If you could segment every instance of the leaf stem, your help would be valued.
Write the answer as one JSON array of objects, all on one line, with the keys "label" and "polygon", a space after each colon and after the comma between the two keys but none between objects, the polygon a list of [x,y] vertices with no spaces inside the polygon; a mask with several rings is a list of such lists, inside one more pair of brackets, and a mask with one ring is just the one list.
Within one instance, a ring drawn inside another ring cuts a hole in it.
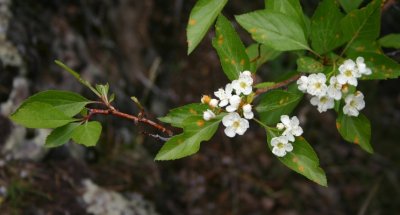
[{"label": "leaf stem", "polygon": [[262,122],[259,120],[255,118],[252,119],[255,121],[263,127],[267,129],[268,129],[272,128],[266,125]]},{"label": "leaf stem", "polygon": [[308,50],[308,51],[317,56],[317,57],[322,59],[323,57],[316,52],[310,48],[306,50]]},{"label": "leaf stem", "polygon": [[264,88],[259,89],[254,93],[257,95],[267,92],[271,90],[280,88],[286,86],[300,78],[302,74],[301,73],[293,76],[288,79],[277,83],[271,86]]}]

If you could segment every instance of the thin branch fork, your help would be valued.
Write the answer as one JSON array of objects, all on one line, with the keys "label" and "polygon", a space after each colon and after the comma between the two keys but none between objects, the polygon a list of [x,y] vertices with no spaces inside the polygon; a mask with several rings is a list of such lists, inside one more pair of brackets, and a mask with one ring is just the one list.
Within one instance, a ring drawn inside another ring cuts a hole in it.
[{"label": "thin branch fork", "polygon": [[88,115],[83,119],[87,120],[93,115],[97,114],[106,115],[112,115],[131,120],[137,123],[139,122],[147,124],[159,130],[164,133],[168,134],[170,136],[174,135],[172,134],[174,133],[170,130],[159,124],[155,122],[145,118],[139,117],[125,113],[119,111],[114,108],[111,108],[106,110],[102,109],[88,109],[89,111]]},{"label": "thin branch fork", "polygon": [[293,82],[297,80],[301,77],[302,74],[296,74],[288,79],[281,82],[279,82],[271,86],[265,88],[259,89],[254,93],[257,95],[267,92],[271,90],[277,89],[288,85]]}]

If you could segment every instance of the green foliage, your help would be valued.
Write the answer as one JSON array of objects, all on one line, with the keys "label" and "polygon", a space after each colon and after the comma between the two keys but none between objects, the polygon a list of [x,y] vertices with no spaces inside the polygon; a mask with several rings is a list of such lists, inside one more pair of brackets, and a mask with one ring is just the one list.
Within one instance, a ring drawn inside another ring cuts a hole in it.
[{"label": "green foliage", "polygon": [[339,2],[345,11],[348,13],[358,8],[363,1],[364,0],[339,0]]},{"label": "green foliage", "polygon": [[310,36],[312,48],[318,53],[323,54],[328,52],[344,44],[345,41],[343,36],[342,29],[340,25],[341,20],[344,16],[340,11],[337,5],[334,0],[325,0],[320,3],[315,12],[311,20],[311,34]]},{"label": "green foliage", "polygon": [[280,90],[274,90],[267,93],[262,96],[259,103],[256,107],[256,111],[258,112],[260,119],[264,124],[269,125],[275,125],[280,119],[280,115],[289,115],[294,109],[300,101],[303,95],[302,93],[298,92],[292,92]]},{"label": "green foliage", "polygon": [[74,130],[81,124],[77,123],[72,123],[56,128],[47,136],[45,146],[48,147],[57,147],[62,145],[68,142],[72,137]]},{"label": "green foliage", "polygon": [[346,56],[353,59],[366,53],[374,53],[381,54],[383,53],[377,41],[367,40],[357,40],[350,45],[346,52]]},{"label": "green foliage", "polygon": [[359,57],[360,56],[363,56],[365,60],[368,67],[372,69],[372,74],[368,76],[363,76],[362,78],[366,80],[390,79],[391,79],[400,77],[400,66],[397,62],[390,58],[382,54],[372,53],[360,53]]},{"label": "green foliage", "polygon": [[46,103],[56,108],[62,112],[67,116],[73,117],[80,112],[85,106],[92,102],[78,94],[72,92],[55,90],[49,90],[47,91],[40,92],[28,98],[24,103],[35,102]]},{"label": "green foliage", "polygon": [[296,62],[297,62],[297,71],[305,73],[319,73],[324,71],[324,67],[323,64],[313,58],[304,56],[303,57],[299,57]]},{"label": "green foliage", "polygon": [[87,146],[95,146],[99,139],[101,133],[102,127],[100,123],[96,121],[89,121],[91,122],[86,122],[80,125],[74,129],[71,136],[73,140],[74,141],[79,144],[81,144]]},{"label": "green foliage", "polygon": [[205,121],[201,116],[193,116],[186,118],[183,124],[183,133],[180,134],[173,137],[165,143],[156,156],[155,160],[172,160],[177,159],[191,155],[199,151],[201,141],[208,141],[212,137],[217,129],[220,122],[221,122],[223,114],[222,114],[217,117],[209,121]]},{"label": "green foliage", "polygon": [[160,117],[159,119],[161,122],[168,123],[175,127],[183,128],[183,122],[188,118],[194,116],[201,116],[205,110],[207,110],[208,106],[204,104],[198,103],[192,103],[194,104],[190,104],[170,110],[170,112],[164,117]]},{"label": "green foliage", "polygon": [[240,38],[231,24],[223,15],[219,15],[215,28],[216,28],[216,37],[212,41],[213,46],[216,50],[220,59],[223,70],[229,79],[233,80],[238,78],[240,72],[244,71],[249,69],[249,59],[245,51],[245,47],[240,39]]},{"label": "green foliage", "polygon": [[380,0],[374,0],[368,5],[364,8],[358,9],[359,10],[354,10],[346,15],[341,21],[341,27],[343,30],[343,34],[346,41],[349,41],[347,46],[351,45],[355,40],[365,39],[368,40],[374,40],[379,37],[380,29]]},{"label": "green foliage", "polygon": [[306,40],[305,33],[303,29],[294,18],[281,13],[269,10],[261,10],[237,16],[236,15],[236,19],[243,28],[250,32],[254,40],[265,45],[273,48],[279,51],[302,50],[308,50],[310,49]]},{"label": "green foliage", "polygon": [[188,22],[187,31],[188,53],[189,54],[195,49],[205,35],[208,30],[219,14],[227,2],[227,0],[198,0],[195,5],[190,14],[190,17]]},{"label": "green foliage", "polygon": [[250,69],[253,73],[257,71],[259,67],[265,63],[265,62],[273,60],[281,54],[281,52],[264,45],[260,44],[251,44],[246,50],[248,57],[250,60]]},{"label": "green foliage", "polygon": [[299,0],[284,0],[286,1],[278,0],[265,0],[265,4],[266,8],[276,12],[279,12],[286,15],[290,17],[294,20],[301,26],[305,33],[305,35],[308,35],[308,33],[310,26],[310,21],[308,17],[303,13]]},{"label": "green foliage", "polygon": [[383,47],[387,48],[391,48],[400,49],[400,34],[389,34],[379,39],[379,44]]},{"label": "green foliage", "polygon": [[[308,142],[302,137],[297,137],[294,143],[292,143],[293,147],[293,151],[288,153],[283,157],[279,157],[280,161],[289,168],[311,180],[323,186],[327,186],[327,181],[325,173],[319,166],[319,160],[316,153]],[[272,151],[271,141],[273,137],[279,136],[279,130],[272,128],[266,128],[267,134],[268,146]]]},{"label": "green foliage", "polygon": [[370,153],[374,153],[371,144],[370,146],[371,132],[371,126],[368,118],[361,114],[357,117],[353,117],[342,114],[340,114],[336,122],[336,126],[338,130],[341,135],[345,140],[359,145],[361,148]]},{"label": "green foliage", "polygon": [[22,125],[29,128],[54,128],[59,127],[71,122],[75,121],[75,120],[61,111],[57,108],[49,104],[41,102],[31,101],[29,102],[25,102],[9,117],[16,123]]}]

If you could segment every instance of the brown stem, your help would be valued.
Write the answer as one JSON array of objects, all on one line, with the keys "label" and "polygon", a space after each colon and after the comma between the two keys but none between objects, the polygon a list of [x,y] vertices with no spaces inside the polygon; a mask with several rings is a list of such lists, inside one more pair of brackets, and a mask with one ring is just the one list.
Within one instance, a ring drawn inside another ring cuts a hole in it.
[{"label": "brown stem", "polygon": [[300,78],[302,74],[296,74],[288,79],[281,82],[279,82],[271,86],[265,88],[259,89],[256,91],[256,95],[258,95],[274,89],[277,89],[286,86],[291,83],[295,81]]},{"label": "brown stem", "polygon": [[88,120],[92,115],[97,114],[108,115],[112,115],[131,120],[133,120],[135,123],[140,122],[147,124],[159,130],[164,133],[168,134],[170,136],[174,135],[172,134],[174,133],[170,130],[157,123],[145,118],[141,118],[136,116],[121,112],[115,109],[114,107],[110,106],[110,108],[106,110],[100,109],[89,109],[89,113],[88,116],[83,119]]}]

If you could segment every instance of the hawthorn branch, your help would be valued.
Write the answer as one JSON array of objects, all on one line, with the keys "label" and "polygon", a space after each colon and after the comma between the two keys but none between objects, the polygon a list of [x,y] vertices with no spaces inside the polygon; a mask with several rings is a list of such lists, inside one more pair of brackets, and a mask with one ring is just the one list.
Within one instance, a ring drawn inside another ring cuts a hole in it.
[{"label": "hawthorn branch", "polygon": [[146,118],[140,117],[139,117],[125,113],[119,111],[112,106],[110,106],[109,109],[103,110],[105,109],[88,109],[89,111],[88,115],[83,119],[85,120],[89,120],[91,116],[96,115],[94,114],[109,115],[113,115],[122,118],[128,119],[134,121],[136,125],[139,122],[147,124],[159,130],[164,133],[168,134],[170,136],[174,135],[172,131],[157,123],[153,121]]},{"label": "hawthorn branch", "polygon": [[280,88],[286,86],[300,78],[302,74],[296,74],[288,79],[277,83],[271,86],[265,88],[259,89],[254,93],[257,95],[258,95],[269,91],[272,90]]}]

